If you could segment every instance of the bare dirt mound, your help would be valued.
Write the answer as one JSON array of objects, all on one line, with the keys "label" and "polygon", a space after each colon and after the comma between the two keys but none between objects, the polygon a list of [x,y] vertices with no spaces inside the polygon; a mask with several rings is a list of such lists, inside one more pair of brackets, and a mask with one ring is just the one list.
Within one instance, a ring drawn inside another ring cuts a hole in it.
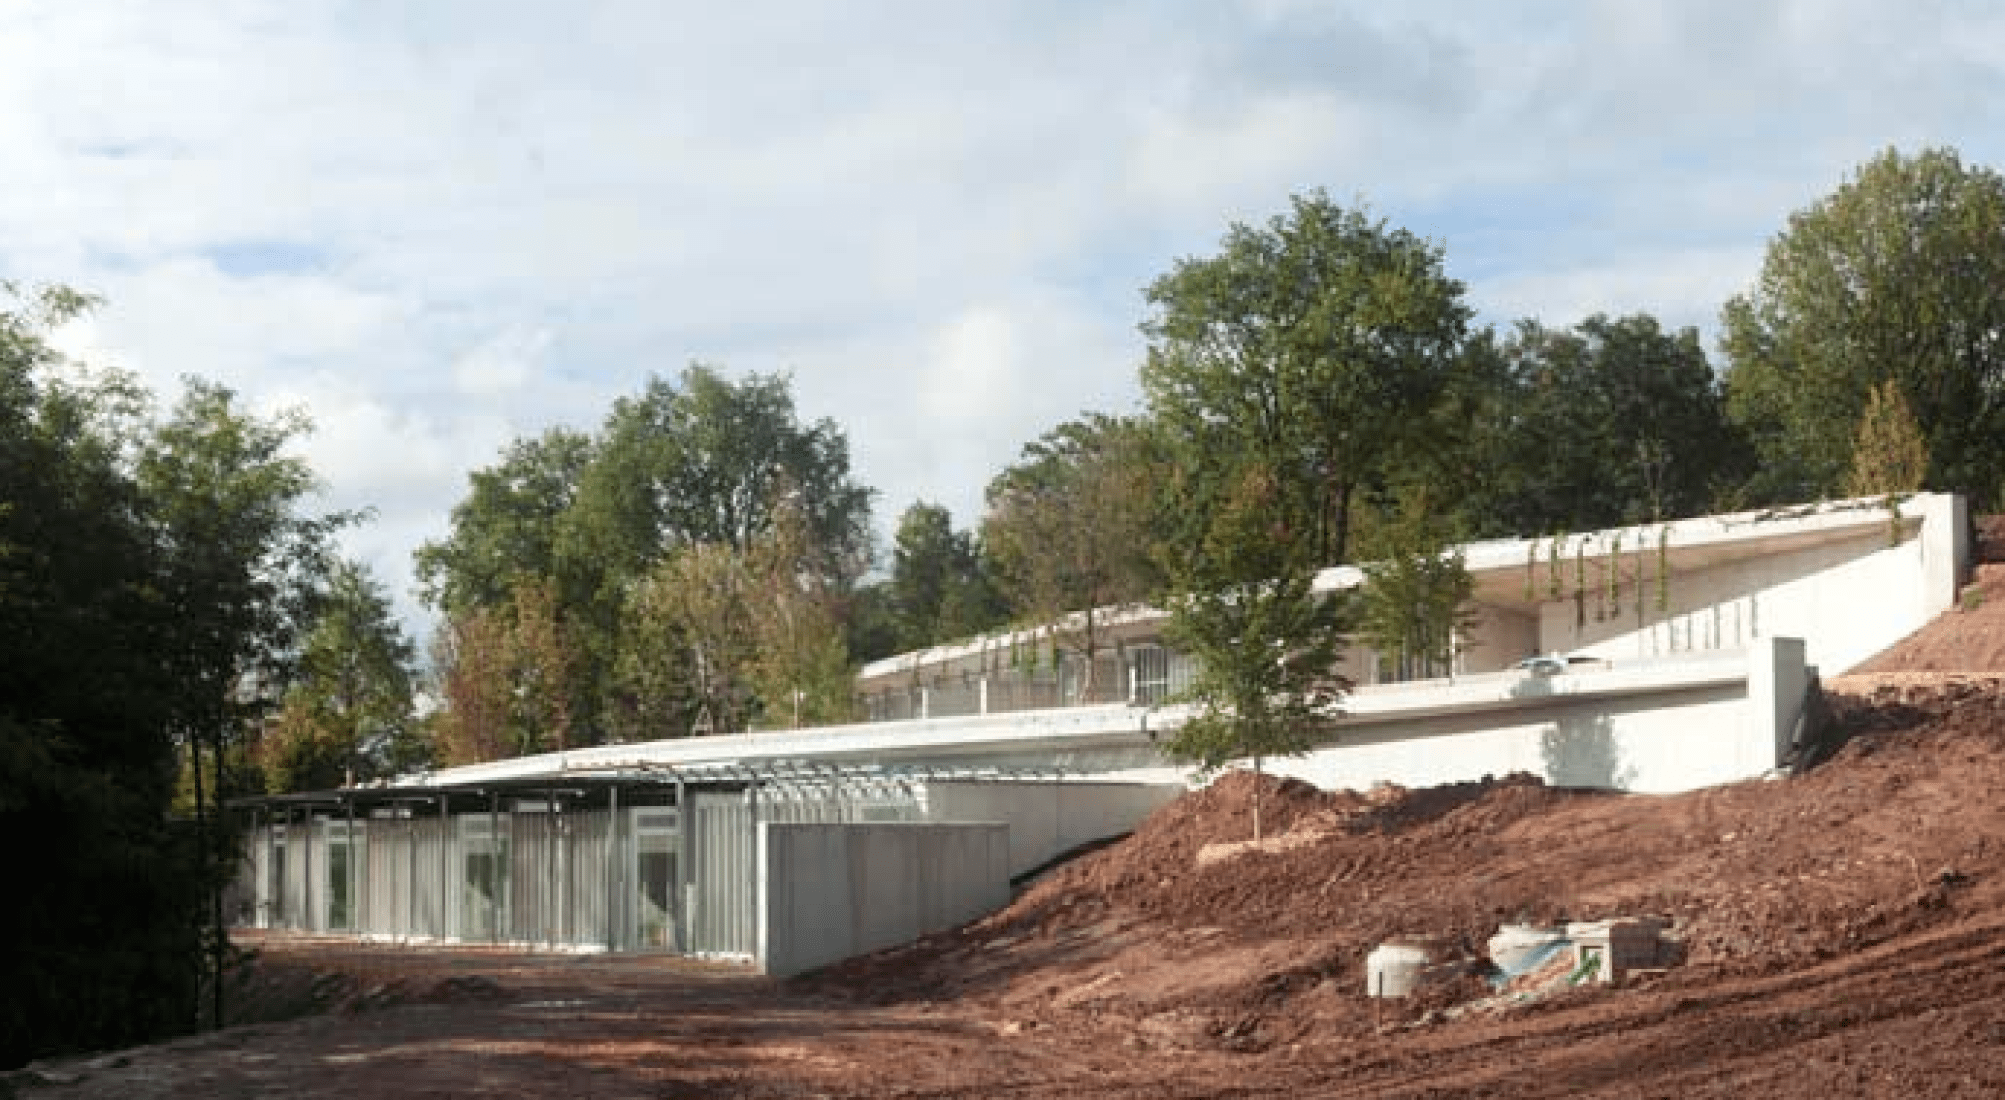
[{"label": "bare dirt mound", "polygon": [[[1417,1009],[1365,999],[1364,955],[1393,935],[1427,934],[1476,950],[1499,923],[1648,915],[1669,918],[1688,960],[1657,983],[1668,990],[1780,974],[1953,923],[2005,896],[2005,813],[1994,793],[2005,781],[2005,693],[1996,685],[1965,685],[1833,700],[1836,719],[1851,740],[1824,768],[1795,780],[1745,783],[1674,797],[1553,789],[1526,775],[1419,791],[1329,792],[1239,772],[1160,810],[1126,842],[1064,868],[1000,913],[969,927],[813,974],[797,987],[879,1003],[965,1001],[995,1013],[1015,1030],[1113,1028],[1122,1043],[1153,1049],[1261,1051],[1321,1034],[1359,1034]],[[1206,862],[1199,853],[1250,837],[1250,801],[1258,784],[1266,818],[1285,842],[1246,847]]]}]

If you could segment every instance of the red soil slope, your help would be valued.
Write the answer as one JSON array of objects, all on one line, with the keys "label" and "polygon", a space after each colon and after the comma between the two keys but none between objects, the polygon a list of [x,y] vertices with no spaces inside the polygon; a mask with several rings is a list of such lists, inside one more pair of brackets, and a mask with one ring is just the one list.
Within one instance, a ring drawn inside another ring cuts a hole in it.
[{"label": "red soil slope", "polygon": [[1978,519],[1973,575],[1957,606],[1915,634],[1861,665],[1845,677],[1832,680],[1834,690],[1866,691],[1885,684],[1941,683],[1969,677],[2005,674],[2005,515]]}]

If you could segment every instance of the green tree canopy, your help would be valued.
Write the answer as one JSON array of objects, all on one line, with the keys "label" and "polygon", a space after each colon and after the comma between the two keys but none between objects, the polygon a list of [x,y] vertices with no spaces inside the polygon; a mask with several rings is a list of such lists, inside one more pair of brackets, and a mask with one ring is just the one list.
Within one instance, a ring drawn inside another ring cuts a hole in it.
[{"label": "green tree canopy", "polygon": [[1200,708],[1168,745],[1173,754],[1211,768],[1230,758],[1297,753],[1312,743],[1346,685],[1331,671],[1348,607],[1313,590],[1318,567],[1348,560],[1359,498],[1436,447],[1437,412],[1462,388],[1469,311],[1461,284],[1445,275],[1439,247],[1316,193],[1293,198],[1290,211],[1258,228],[1234,224],[1216,257],[1181,260],[1146,291],[1154,312],[1142,327],[1150,342],[1141,380],[1170,461],[1167,514],[1176,522],[1162,542],[1173,599],[1170,634],[1197,657],[1199,669],[1189,694]]},{"label": "green tree canopy", "polygon": [[[1152,415],[1185,457],[1186,494],[1211,497],[1215,504],[1182,511],[1201,527],[1206,513],[1236,485],[1236,463],[1253,462],[1272,475],[1272,521],[1301,535],[1289,540],[1323,566],[1348,560],[1350,525],[1359,491],[1392,470],[1422,438],[1433,409],[1449,391],[1459,369],[1469,316],[1461,283],[1445,276],[1440,248],[1358,210],[1344,209],[1320,191],[1292,198],[1291,210],[1260,227],[1232,225],[1217,256],[1181,260],[1145,291],[1153,313],[1142,326],[1149,343],[1142,381]],[[1178,540],[1193,544],[1202,536],[1186,530]]]},{"label": "green tree canopy", "polygon": [[[553,428],[537,438],[516,440],[505,448],[500,463],[471,473],[468,496],[452,509],[450,534],[443,540],[424,543],[416,552],[416,569],[426,601],[435,608],[450,611],[499,606],[511,601],[515,583],[522,577],[560,577],[583,563],[560,561],[558,554],[559,528],[577,496],[579,483],[597,454],[597,443],[590,437],[567,428]],[[597,585],[595,581],[584,584],[586,592]]]},{"label": "green tree canopy", "polygon": [[1532,320],[1521,321],[1496,351],[1486,399],[1479,403],[1466,460],[1469,479],[1464,508],[1471,530],[1483,536],[1525,535],[1641,522],[1707,511],[1715,496],[1746,477],[1745,445],[1726,417],[1722,392],[1693,328],[1670,334],[1646,313],[1615,318],[1595,314],[1568,330],[1551,330]]},{"label": "green tree canopy", "polygon": [[979,634],[1007,620],[1007,605],[991,576],[983,549],[970,532],[955,530],[948,509],[922,500],[911,505],[902,516],[894,536],[891,574],[884,591],[897,629],[897,650],[912,650]]},{"label": "green tree canopy", "polygon": [[675,383],[652,377],[638,397],[618,399],[603,428],[599,454],[584,473],[569,533],[590,545],[574,553],[596,555],[615,577],[633,578],[678,547],[720,543],[742,553],[771,531],[780,508],[794,508],[803,517],[818,554],[811,567],[832,582],[848,585],[869,562],[870,491],[851,478],[847,437],[832,421],[799,422],[788,377],[750,374],[735,383],[703,365],[691,365]]},{"label": "green tree canopy", "polygon": [[1103,644],[1101,610],[1141,602],[1162,588],[1161,566],[1154,554],[1158,517],[1154,480],[1161,456],[1144,423],[1096,414],[1060,425],[1024,447],[1019,461],[996,476],[987,489],[988,512],[983,525],[983,542],[993,555],[1004,592],[1017,611],[1052,630],[1055,642],[1085,657],[1079,691],[1091,695],[1093,659]]},{"label": "green tree canopy", "polygon": [[343,560],[333,564],[316,621],[302,644],[295,678],[286,693],[277,722],[258,747],[269,791],[323,790],[391,775],[427,761],[429,750],[419,739],[413,715],[413,664],[416,651],[393,616],[388,594],[363,564]]},{"label": "green tree canopy", "polygon": [[130,1045],[187,1029],[192,1019],[199,971],[202,874],[187,835],[167,820],[174,770],[172,729],[185,689],[163,657],[177,641],[177,627],[158,589],[168,562],[145,499],[124,458],[140,427],[128,417],[132,389],[88,385],[46,345],[46,331],[90,306],[88,298],[59,289],[31,293],[7,284],[0,307],[0,826],[9,838],[10,903],[0,909],[0,931],[12,958],[6,997],[0,997],[0,1071],[52,1054]]},{"label": "green tree canopy", "polygon": [[1452,524],[1444,513],[1433,508],[1427,487],[1413,488],[1390,521],[1380,527],[1371,561],[1362,566],[1366,578],[1358,608],[1358,633],[1400,679],[1413,679],[1452,673],[1454,661],[1475,623],[1471,602],[1475,586]]},{"label": "green tree canopy", "polygon": [[[1236,759],[1251,758],[1258,773],[1266,757],[1301,754],[1322,735],[1349,683],[1333,671],[1341,644],[1347,606],[1340,598],[1315,592],[1315,570],[1300,563],[1311,554],[1273,524],[1276,477],[1257,467],[1243,467],[1230,495],[1220,506],[1198,552],[1185,559],[1187,584],[1170,599],[1169,639],[1197,659],[1197,669],[1183,698],[1197,706],[1164,746],[1170,756],[1211,772]],[[1256,793],[1253,834],[1261,835]]]},{"label": "green tree canopy", "polygon": [[1723,310],[1723,344],[1730,361],[1727,384],[1731,413],[1752,437],[1763,467],[1754,491],[1765,499],[1803,499],[1840,492],[1852,466],[1856,431],[1873,387],[1894,381],[1928,443],[1928,485],[1968,493],[1980,508],[1998,505],[2005,448],[2005,245],[2005,179],[1988,167],[1966,166],[1952,149],[1928,149],[1911,156],[1890,149],[1869,161],[1830,195],[1791,216],[1786,228],[1770,242],[1757,283]]},{"label": "green tree canopy", "polygon": [[1861,417],[1854,448],[1853,466],[1845,490],[1851,496],[1897,496],[1917,492],[1925,481],[1927,462],[1926,442],[1894,380],[1889,379],[1872,388]]},{"label": "green tree canopy", "polygon": [[[292,675],[300,626],[310,621],[329,538],[351,515],[314,516],[304,508],[312,472],[287,450],[304,420],[248,414],[226,388],[193,380],[167,417],[153,421],[144,388],[115,374],[94,375],[50,351],[46,331],[92,304],[66,289],[24,294],[8,286],[13,308],[0,307],[0,829],[36,842],[21,847],[11,869],[20,903],[6,907],[0,930],[22,964],[0,1007],[0,1068],[53,1052],[123,1045],[186,1029],[197,1020],[195,996],[204,948],[213,965],[210,987],[220,999],[223,942],[218,887],[236,868],[235,852],[214,808],[252,778],[242,766],[247,731]],[[177,771],[192,783],[196,821],[175,818],[173,803]]]},{"label": "green tree canopy", "polygon": [[[662,692],[695,690],[681,673],[648,670],[632,646],[660,633],[661,600],[643,598],[662,567],[693,547],[723,547],[739,562],[773,537],[784,515],[803,526],[806,558],[790,566],[839,605],[869,559],[869,491],[851,478],[846,436],[830,421],[800,422],[787,377],[754,375],[735,381],[695,364],[674,381],[651,377],[640,394],[618,400],[595,437],[562,430],[512,445],[498,466],[473,474],[469,496],[454,509],[451,533],[417,553],[427,600],[450,613],[438,646],[449,709],[465,707],[467,720],[442,715],[437,726],[454,754],[530,751],[530,746],[646,736],[648,730],[688,728],[670,715]],[[509,692],[538,701],[535,715],[513,712],[499,701]],[[505,682],[478,686],[469,676],[502,676]],[[519,678],[534,674],[538,683],[527,697]]]}]

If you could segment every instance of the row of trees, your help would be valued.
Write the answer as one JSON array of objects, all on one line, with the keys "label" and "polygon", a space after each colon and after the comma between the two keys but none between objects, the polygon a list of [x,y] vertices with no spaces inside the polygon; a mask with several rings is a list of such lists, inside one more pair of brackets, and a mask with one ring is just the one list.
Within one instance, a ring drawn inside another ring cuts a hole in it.
[{"label": "row of trees", "polygon": [[[317,735],[298,732],[310,707],[324,724],[347,722],[369,732],[406,728],[409,694],[383,700],[378,673],[351,675],[361,656],[339,626],[344,606],[372,590],[365,574],[332,556],[331,536],[359,516],[311,512],[312,472],[287,449],[306,425],[300,416],[255,416],[226,388],[193,379],[164,416],[132,378],[70,364],[49,347],[47,333],[94,305],[89,298],[59,287],[30,292],[7,284],[0,310],[0,830],[7,834],[15,892],[0,925],[17,965],[0,1008],[0,1068],[53,1052],[124,1045],[195,1026],[206,975],[211,1019],[219,1016],[224,947],[218,887],[235,869],[234,844],[219,807],[227,796],[263,786],[266,767],[278,783],[324,781]],[[334,685],[375,684],[344,697]]]},{"label": "row of trees", "polygon": [[740,730],[759,720],[780,725],[831,721],[847,716],[851,700],[850,639],[856,583],[869,563],[869,492],[850,476],[846,436],[831,422],[800,423],[786,378],[754,375],[735,382],[699,364],[672,380],[653,378],[640,395],[619,400],[594,436],[561,429],[511,445],[500,464],[474,473],[470,496],[454,509],[449,536],[417,551],[425,598],[445,619],[435,651],[445,706],[434,723],[434,745],[442,761],[464,762],[592,743]]},{"label": "row of trees", "polygon": [[1300,623],[1284,659],[1249,664],[1307,670],[1346,621],[1414,665],[1441,661],[1451,600],[1426,621],[1400,611],[1432,586],[1457,587],[1455,571],[1428,562],[1461,538],[1558,532],[1849,492],[1951,487],[1990,507],[1997,496],[2001,235],[2000,177],[1934,150],[1880,155],[1776,237],[1757,286],[1724,308],[1724,369],[1715,369],[1695,330],[1668,331],[1649,315],[1594,316],[1561,330],[1525,319],[1502,333],[1476,326],[1464,286],[1447,275],[1442,247],[1315,191],[1264,224],[1231,226],[1214,255],[1184,259],[1146,289],[1142,415],[1086,415],[1045,432],[988,485],[985,515],[964,529],[940,506],[920,501],[899,519],[886,577],[866,583],[870,492],[850,480],[845,437],[832,423],[799,424],[784,377],[731,381],[700,365],[618,403],[596,436],[561,430],[513,445],[497,466],[476,473],[448,538],[419,552],[428,597],[447,619],[438,652],[448,704],[437,733],[442,757],[456,761],[614,738],[654,737],[846,717],[853,664],[1015,623],[1054,624],[1054,644],[1089,659],[1104,643],[1104,622],[1065,613],[1178,594],[1178,636],[1211,659],[1195,691],[1233,721],[1194,727],[1186,749],[1205,762],[1235,751],[1258,698],[1309,697],[1342,685],[1217,684],[1257,636],[1323,565],[1376,560],[1375,604]]}]

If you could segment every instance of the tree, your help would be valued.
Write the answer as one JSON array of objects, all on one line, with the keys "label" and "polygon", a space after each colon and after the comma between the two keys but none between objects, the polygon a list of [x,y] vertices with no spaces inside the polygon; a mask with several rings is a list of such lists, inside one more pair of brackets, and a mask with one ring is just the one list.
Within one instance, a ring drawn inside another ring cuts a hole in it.
[{"label": "tree", "polygon": [[1486,399],[1478,405],[1470,447],[1462,461],[1471,474],[1463,509],[1470,527],[1480,535],[1500,536],[1589,529],[1705,512],[1718,492],[1746,476],[1745,444],[1726,417],[1723,396],[1694,328],[1667,333],[1646,313],[1611,319],[1597,313],[1568,330],[1551,330],[1525,319],[1497,350]]},{"label": "tree", "polygon": [[663,658],[684,661],[683,681],[690,691],[685,703],[688,733],[733,733],[746,729],[757,705],[751,678],[758,640],[747,610],[752,579],[742,554],[724,543],[701,543],[686,547],[659,566],[646,583],[639,599],[681,640],[680,654],[663,654]]},{"label": "tree", "polygon": [[[1333,670],[1342,638],[1343,604],[1339,598],[1315,591],[1315,570],[1300,564],[1308,552],[1272,525],[1276,478],[1266,471],[1249,467],[1221,508],[1203,545],[1186,560],[1184,593],[1172,598],[1168,638],[1197,658],[1197,670],[1183,698],[1198,707],[1165,745],[1168,754],[1210,773],[1236,759],[1251,758],[1258,776],[1267,757],[1300,754],[1314,744],[1349,684]],[[1255,839],[1262,833],[1256,785],[1253,822]]]},{"label": "tree", "polygon": [[1362,567],[1366,578],[1359,610],[1358,634],[1403,677],[1426,677],[1452,668],[1463,638],[1476,624],[1470,606],[1475,584],[1443,514],[1432,508],[1425,487],[1415,490],[1386,529],[1372,561]]},{"label": "tree", "polygon": [[270,791],[322,790],[394,774],[426,761],[428,750],[419,742],[413,716],[412,664],[416,653],[393,616],[388,595],[363,564],[344,560],[333,565],[317,619],[301,650],[296,678],[288,690],[276,726],[258,747]]},{"label": "tree", "polygon": [[1154,314],[1141,326],[1150,343],[1141,377],[1152,414],[1196,471],[1184,491],[1219,499],[1237,484],[1231,468],[1240,461],[1258,463],[1271,478],[1273,516],[1319,565],[1348,561],[1350,525],[1359,490],[1391,470],[1420,439],[1430,412],[1452,387],[1470,314],[1461,284],[1443,274],[1441,249],[1362,212],[1343,209],[1319,191],[1291,199],[1291,211],[1260,228],[1232,225],[1217,257],[1181,260],[1145,291]]},{"label": "tree", "polygon": [[811,566],[820,558],[806,514],[789,506],[778,512],[771,534],[754,545],[749,557],[748,615],[756,640],[749,678],[767,725],[801,726],[849,721],[855,713],[855,679],[838,616],[837,596],[829,582]]},{"label": "tree", "polygon": [[1150,342],[1141,382],[1171,458],[1166,514],[1181,528],[1163,541],[1172,592],[1169,634],[1194,654],[1200,667],[1189,695],[1200,711],[1170,742],[1171,753],[1210,769],[1236,757],[1297,753],[1313,742],[1346,686],[1332,670],[1347,610],[1340,600],[1315,593],[1317,568],[1349,559],[1352,519],[1362,492],[1393,477],[1426,447],[1437,409],[1455,392],[1467,362],[1463,347],[1469,315],[1461,284],[1443,274],[1440,248],[1316,193],[1291,199],[1291,211],[1260,228],[1233,225],[1217,257],[1183,260],[1146,291],[1155,312],[1142,327]]},{"label": "tree", "polygon": [[1724,306],[1722,343],[1731,363],[1726,379],[1730,412],[1749,433],[1763,465],[1753,491],[1763,499],[1802,499],[1839,492],[1852,465],[1855,433],[1870,392],[1889,380],[1899,389],[1928,444],[1927,484],[1969,494],[1980,509],[1998,505],[2005,446],[2005,234],[2005,179],[1989,168],[1965,166],[1953,149],[1928,149],[1910,157],[1891,149],[1871,159],[1833,193],[1790,217],[1787,228],[1771,241],[1756,285]]},{"label": "tree", "polygon": [[[787,378],[753,375],[735,383],[698,364],[672,382],[653,377],[640,395],[617,401],[596,438],[561,431],[512,447],[499,467],[473,475],[472,494],[454,510],[452,535],[419,551],[427,599],[460,621],[442,649],[478,655],[491,634],[519,634],[523,620],[514,598],[522,581],[551,584],[548,620],[560,633],[571,694],[561,735],[573,745],[642,735],[667,718],[648,709],[664,684],[631,646],[661,625],[647,619],[660,609],[633,603],[662,565],[694,546],[722,546],[740,558],[771,532],[782,509],[798,510],[811,536],[814,558],[807,568],[841,606],[869,558],[869,492],[851,479],[846,437],[832,422],[799,423]],[[440,725],[465,752],[486,742],[448,717]],[[498,691],[457,682],[449,696],[474,702]],[[519,744],[528,731],[520,726],[497,743]],[[517,666],[497,660],[478,666],[497,673]],[[477,609],[500,615],[490,623],[470,614]]]},{"label": "tree", "polygon": [[985,564],[983,550],[970,533],[953,529],[950,512],[940,505],[917,501],[902,515],[894,538],[892,572],[885,593],[897,631],[896,650],[914,650],[983,633],[1007,620],[1007,607]]},{"label": "tree", "polygon": [[[471,473],[469,496],[452,509],[451,532],[445,540],[425,542],[415,553],[416,568],[426,602],[440,611],[454,612],[508,604],[521,577],[561,577],[585,563],[559,559],[560,526],[576,498],[580,481],[598,451],[592,438],[566,428],[553,428],[537,438],[515,440],[505,449],[500,464]],[[596,587],[596,578],[576,578],[573,588],[588,592]]]},{"label": "tree", "polygon": [[1092,698],[1094,660],[1101,646],[1105,610],[1141,602],[1162,586],[1161,568],[1154,556],[1156,503],[1150,482],[1158,457],[1145,427],[1137,421],[1095,415],[1058,426],[1024,447],[1020,461],[994,478],[987,489],[988,513],[982,529],[1010,603],[1048,630],[1058,644],[1081,655],[1085,672],[1077,688],[1082,698]]},{"label": "tree", "polygon": [[450,618],[435,648],[447,710],[437,724],[440,751],[448,763],[467,763],[563,749],[576,743],[579,701],[584,691],[581,651],[558,597],[556,582],[546,578],[521,577],[515,580],[508,605],[498,608],[478,607]]},{"label": "tree", "polygon": [[512,645],[507,613],[499,609],[476,607],[450,616],[440,627],[434,639],[432,653],[442,708],[433,718],[433,743],[441,764],[458,765],[504,758],[514,742],[509,730],[514,693],[510,652]]},{"label": "tree", "polygon": [[1846,491],[1849,496],[1900,496],[1920,491],[1925,478],[1928,459],[1925,440],[1895,382],[1889,379],[1872,388],[1860,420],[1853,450],[1853,465],[1847,480]]},{"label": "tree", "polygon": [[802,425],[796,415],[788,377],[750,374],[735,384],[704,365],[691,365],[676,383],[652,377],[639,397],[619,399],[604,426],[598,457],[585,472],[568,537],[590,544],[572,553],[599,557],[616,577],[634,578],[681,547],[718,543],[741,553],[769,532],[780,507],[798,508],[817,548],[816,571],[833,583],[847,586],[868,562],[870,490],[851,480],[847,438],[831,420]]},{"label": "tree", "polygon": [[177,626],[160,593],[167,558],[129,464],[143,391],[124,377],[89,379],[48,347],[47,330],[91,308],[93,300],[61,287],[30,291],[5,283],[0,299],[0,830],[15,840],[8,845],[9,904],[0,908],[0,932],[11,957],[6,996],[0,998],[0,1071],[54,1054],[128,1046],[187,1030],[193,1019],[203,952],[203,876],[189,832],[169,819],[174,770],[173,726],[183,688],[162,656],[176,643]]},{"label": "tree", "polygon": [[623,736],[641,739],[742,731],[756,723],[789,726],[849,720],[853,711],[853,676],[834,592],[813,566],[819,560],[805,516],[790,507],[780,508],[771,531],[742,552],[720,542],[691,545],[657,566],[635,591],[626,615],[616,681]]},{"label": "tree", "polygon": [[[230,755],[243,755],[245,733],[259,721],[290,677],[298,637],[314,611],[333,533],[359,518],[356,514],[307,515],[300,507],[316,483],[305,461],[286,452],[293,440],[311,429],[303,413],[284,412],[267,421],[241,409],[233,390],[192,378],[168,420],[156,426],[137,457],[137,479],[168,555],[160,584],[178,634],[162,655],[182,686],[175,718],[193,783],[197,829],[213,889],[212,961],[213,1017],[220,1027],[225,939],[220,886],[235,869],[234,841],[220,819]],[[205,751],[214,773],[205,793],[203,759]]]},{"label": "tree", "polygon": [[846,648],[855,660],[865,664],[903,651],[902,640],[905,636],[895,608],[890,579],[860,585],[844,596],[840,616],[843,625]]}]

